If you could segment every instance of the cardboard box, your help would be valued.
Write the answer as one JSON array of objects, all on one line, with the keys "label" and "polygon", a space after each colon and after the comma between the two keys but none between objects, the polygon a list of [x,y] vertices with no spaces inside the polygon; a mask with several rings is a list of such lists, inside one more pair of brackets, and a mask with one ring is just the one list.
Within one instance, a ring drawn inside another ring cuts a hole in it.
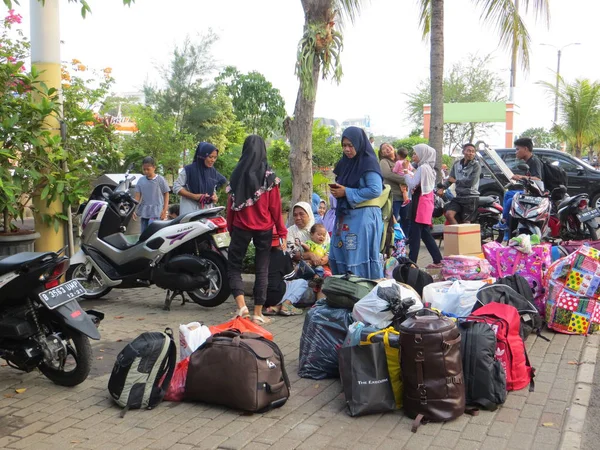
[{"label": "cardboard box", "polygon": [[481,245],[481,232],[479,224],[460,224],[456,225],[444,225],[444,256],[455,255],[477,255],[482,252]]}]

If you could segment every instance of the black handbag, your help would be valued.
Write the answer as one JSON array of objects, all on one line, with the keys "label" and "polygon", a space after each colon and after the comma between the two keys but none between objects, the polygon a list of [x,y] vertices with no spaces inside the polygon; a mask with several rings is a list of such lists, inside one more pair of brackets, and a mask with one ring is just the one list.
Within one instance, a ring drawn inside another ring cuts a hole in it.
[{"label": "black handbag", "polygon": [[339,350],[339,370],[349,415],[353,417],[368,414],[382,413],[395,410],[396,404],[389,375],[387,360],[384,343],[378,342],[370,345],[343,347]]},{"label": "black handbag", "polygon": [[437,196],[434,192],[434,202],[433,217],[436,218],[441,217],[444,213],[444,208],[445,204],[443,198],[438,195]]},{"label": "black handbag", "polygon": [[300,260],[297,265],[296,272],[296,279],[312,280],[316,274],[312,267],[307,263],[303,260]]}]

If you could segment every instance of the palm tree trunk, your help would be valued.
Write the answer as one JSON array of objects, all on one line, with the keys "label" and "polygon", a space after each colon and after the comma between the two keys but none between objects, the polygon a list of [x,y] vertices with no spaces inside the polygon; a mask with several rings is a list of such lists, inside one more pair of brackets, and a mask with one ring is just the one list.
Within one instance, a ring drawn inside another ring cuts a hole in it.
[{"label": "palm tree trunk", "polygon": [[[301,82],[299,89],[295,106],[293,119],[288,117],[284,122],[285,133],[290,142],[290,153],[289,157],[292,182],[292,192],[291,205],[299,201],[311,202],[313,188],[312,157],[312,133],[318,81],[321,68],[319,61],[315,58],[312,75],[312,79],[315,93],[314,97],[310,98],[305,93]],[[305,16],[305,30],[310,24],[319,23],[326,24],[330,19],[334,0],[301,0]]]},{"label": "palm tree trunk", "polygon": [[[298,201],[307,201],[310,205],[313,188],[312,182],[313,178],[312,167],[312,134],[316,99],[308,99],[300,85],[295,106],[293,119],[286,119],[285,126],[286,130],[286,134],[290,142],[290,153],[289,157],[292,182],[292,195],[290,207]],[[316,93],[320,69],[319,63],[315,62],[313,70],[313,81]]]},{"label": "palm tree trunk", "polygon": [[430,128],[429,143],[436,151],[437,156],[436,161],[436,172],[438,177],[438,181],[441,181],[441,166],[443,150],[443,102],[444,104],[443,89],[444,51],[444,35],[443,31],[444,15],[444,0],[431,0],[431,29],[430,68],[431,90],[431,123]]}]

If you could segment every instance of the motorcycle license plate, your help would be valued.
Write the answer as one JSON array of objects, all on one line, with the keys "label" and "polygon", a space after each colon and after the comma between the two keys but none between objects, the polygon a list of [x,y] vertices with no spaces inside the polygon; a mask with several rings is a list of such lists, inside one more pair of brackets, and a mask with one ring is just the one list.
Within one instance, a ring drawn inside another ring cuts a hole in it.
[{"label": "motorcycle license plate", "polygon": [[225,232],[221,233],[218,233],[214,235],[213,236],[217,248],[221,248],[228,247],[230,244],[231,240],[229,232]]},{"label": "motorcycle license plate", "polygon": [[579,214],[577,216],[580,221],[581,222],[585,222],[589,221],[598,217],[600,217],[600,209],[596,208],[595,208]]},{"label": "motorcycle license plate", "polygon": [[537,197],[529,196],[523,195],[525,196],[520,196],[519,200],[524,203],[532,204],[536,205],[541,203],[542,199],[542,197]]},{"label": "motorcycle license plate", "polygon": [[87,292],[82,285],[76,280],[72,280],[65,283],[45,291],[39,294],[40,299],[48,308],[52,310],[81,296]]}]

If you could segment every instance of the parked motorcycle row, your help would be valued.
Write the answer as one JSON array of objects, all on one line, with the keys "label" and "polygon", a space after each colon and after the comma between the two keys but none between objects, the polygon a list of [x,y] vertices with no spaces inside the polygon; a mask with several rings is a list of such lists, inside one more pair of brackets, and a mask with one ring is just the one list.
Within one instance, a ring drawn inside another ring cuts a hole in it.
[{"label": "parked motorcycle row", "polygon": [[[600,215],[600,208],[591,208],[588,194],[569,195],[565,186],[558,187],[549,192],[545,190],[543,182],[524,178],[517,183],[510,183],[504,187],[508,190],[521,190],[514,196],[510,212],[510,236],[516,236],[522,234],[537,234],[544,240],[550,242],[576,240],[597,240],[599,232],[597,219]],[[502,219],[503,208],[501,200],[496,196],[480,196],[477,213],[473,221],[481,224],[482,243],[493,241],[502,242],[504,238],[504,230],[498,227]]]},{"label": "parked motorcycle row", "polygon": [[[133,242],[124,233],[132,217],[137,203],[129,193],[133,179],[127,171],[124,179],[113,189],[106,185],[100,185],[93,190],[88,201],[80,207],[82,233],[80,250],[70,259],[63,255],[65,248],[58,252],[24,252],[0,260],[0,355],[11,367],[28,372],[37,368],[54,383],[65,386],[74,386],[84,381],[89,374],[92,363],[92,353],[89,339],[101,339],[97,327],[104,315],[96,310],[83,311],[76,298],[96,299],[104,296],[114,288],[148,287],[154,284],[167,291],[164,308],[168,310],[174,297],[187,295],[200,306],[213,307],[221,304],[230,296],[230,290],[226,273],[228,250],[230,239],[225,219],[219,215],[224,207],[209,208],[188,214],[169,221],[155,221]],[[61,285],[63,274],[67,281]]]}]

